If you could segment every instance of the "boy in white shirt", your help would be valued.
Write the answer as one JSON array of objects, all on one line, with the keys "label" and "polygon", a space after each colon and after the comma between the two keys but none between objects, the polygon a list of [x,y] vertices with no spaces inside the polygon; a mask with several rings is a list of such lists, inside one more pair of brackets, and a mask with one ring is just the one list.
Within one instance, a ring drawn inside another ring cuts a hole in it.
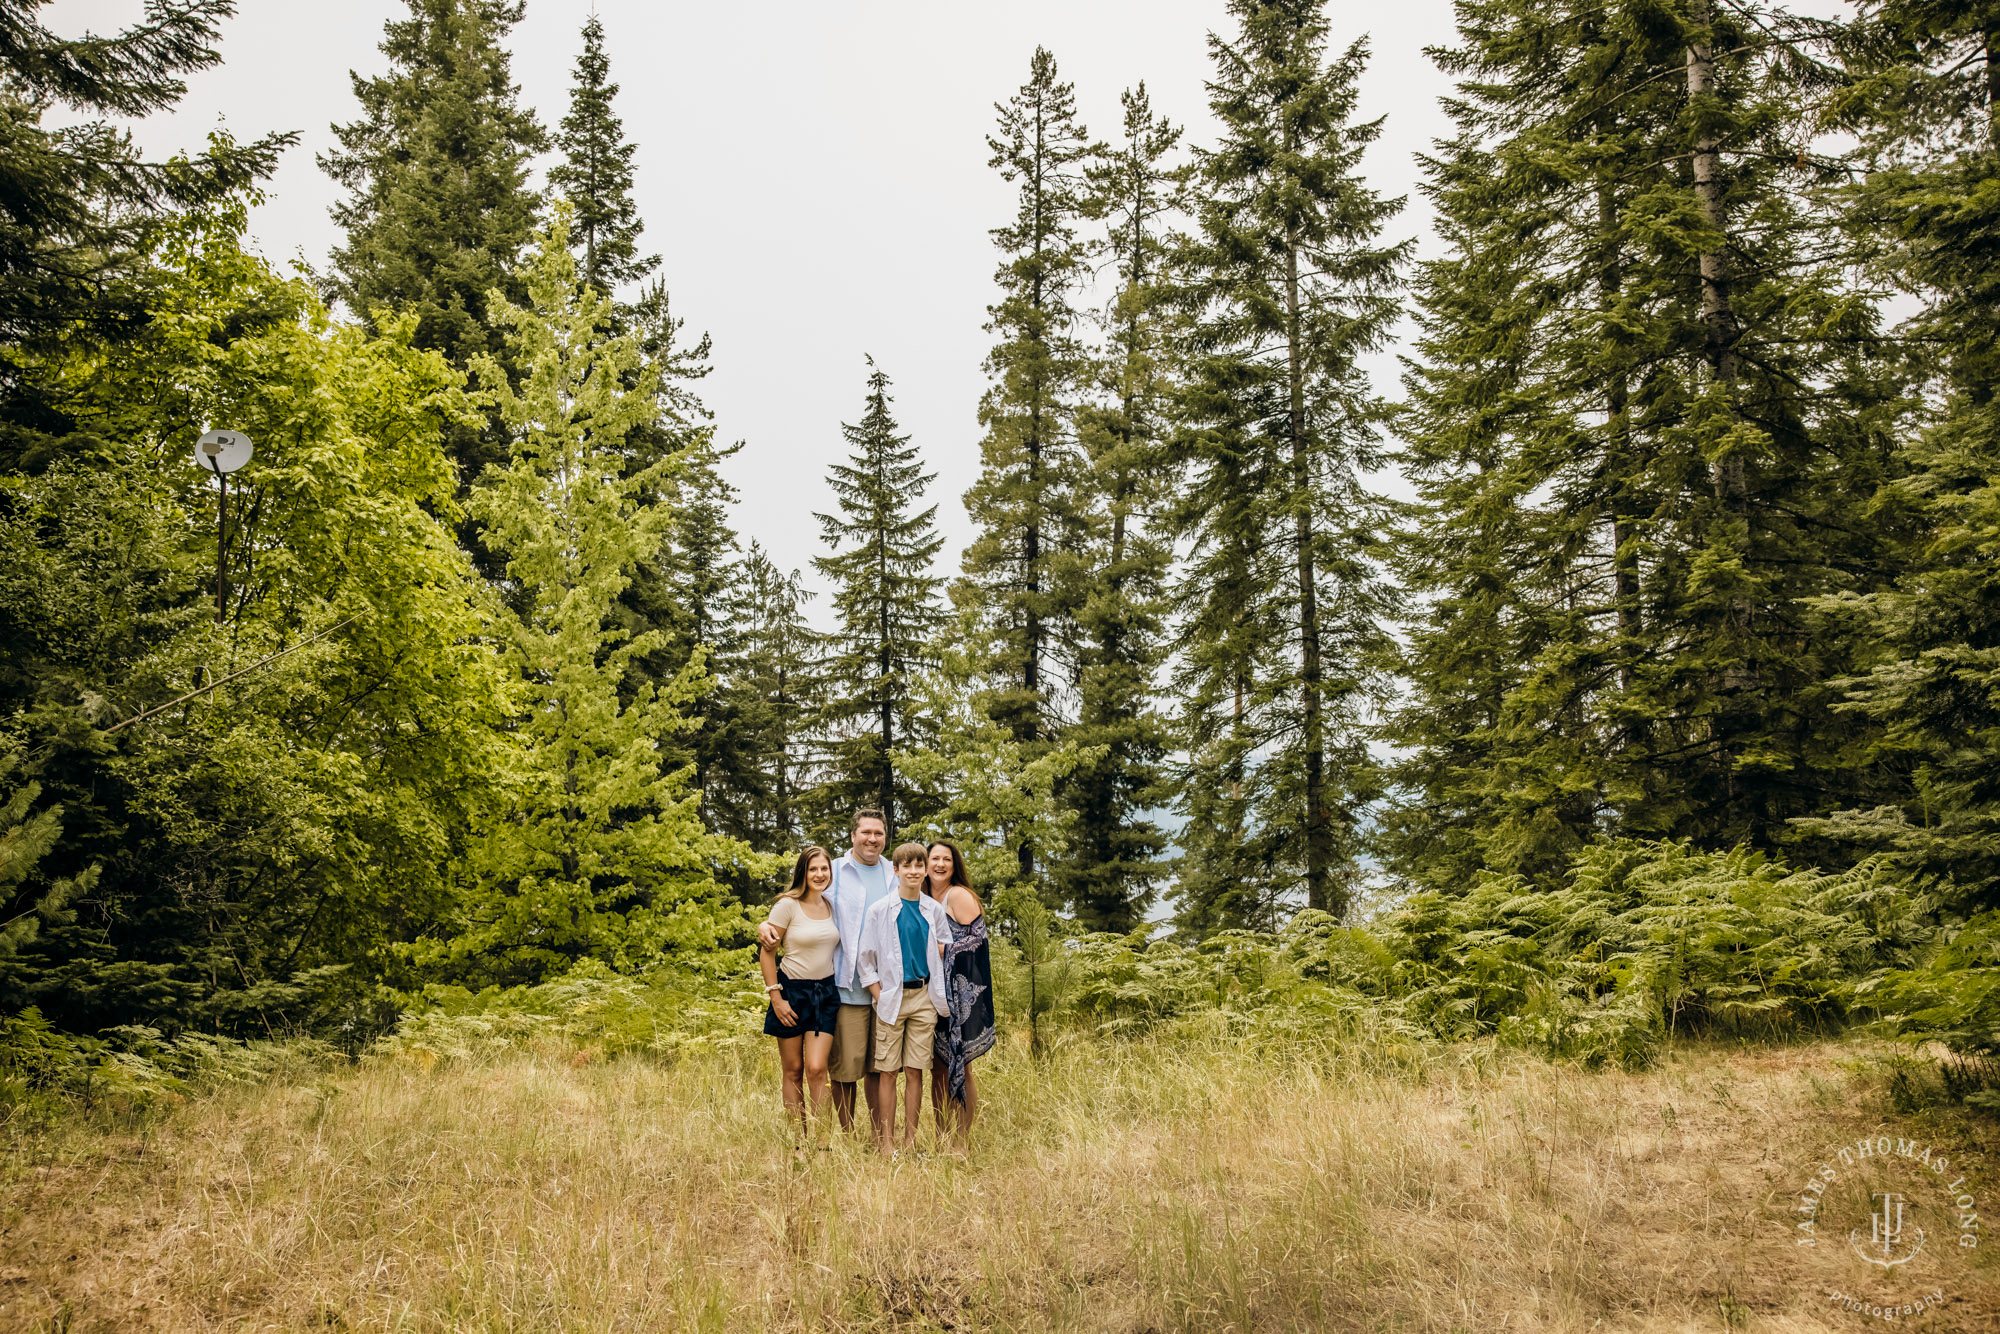
[{"label": "boy in white shirt", "polygon": [[928,848],[921,843],[907,843],[896,848],[893,858],[899,893],[869,906],[862,926],[856,978],[874,998],[874,1079],[880,1083],[872,1103],[878,1147],[887,1154],[895,1138],[895,1081],[897,1070],[905,1074],[903,1148],[911,1148],[921,1108],[923,1083],[932,1065],[936,1020],[947,1004],[942,965],[942,946],[952,935],[944,907],[923,892]]}]

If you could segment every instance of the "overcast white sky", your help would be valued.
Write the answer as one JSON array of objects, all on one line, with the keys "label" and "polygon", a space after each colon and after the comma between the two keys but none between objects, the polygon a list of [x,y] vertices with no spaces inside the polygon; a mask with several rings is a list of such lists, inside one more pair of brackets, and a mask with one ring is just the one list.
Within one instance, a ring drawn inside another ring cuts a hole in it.
[{"label": "overcast white sky", "polygon": [[[943,562],[952,571],[969,531],[959,497],[977,472],[985,313],[997,259],[987,232],[1011,214],[1011,191],[986,164],[993,105],[1020,86],[1037,43],[1052,50],[1094,135],[1117,132],[1120,91],[1144,79],[1157,108],[1188,126],[1189,141],[1208,140],[1206,33],[1228,23],[1220,0],[1025,0],[975,5],[924,0],[767,0],[759,5],[598,0],[628,136],[638,145],[636,198],[678,313],[713,336],[715,370],[702,389],[724,439],[748,442],[728,470],[742,494],[738,526],[791,568],[822,552],[812,512],[830,507],[824,469],[843,449],[838,423],[859,417],[866,352],[894,378],[898,415],[939,477],[931,492],[949,539]],[[355,116],[348,71],[379,72],[382,22],[406,11],[402,0],[243,0],[224,33],[222,67],[195,78],[179,110],[134,127],[141,146],[154,155],[195,148],[219,121],[242,139],[281,129],[301,132],[250,224],[268,258],[322,266],[337,234],[327,212],[339,193],[314,160],[331,143],[330,124]],[[1413,157],[1449,128],[1436,99],[1449,88],[1422,51],[1453,36],[1449,0],[1363,6],[1336,2],[1329,9],[1337,44],[1370,34],[1375,55],[1363,87],[1363,115],[1387,114],[1385,134],[1364,165],[1379,189],[1411,198],[1392,234],[1430,240]],[[512,40],[516,81],[551,129],[561,116],[589,0],[532,0]],[[43,20],[64,35],[119,28],[143,14],[142,0],[55,0]],[[1378,365],[1378,389],[1396,392],[1394,360]]]}]

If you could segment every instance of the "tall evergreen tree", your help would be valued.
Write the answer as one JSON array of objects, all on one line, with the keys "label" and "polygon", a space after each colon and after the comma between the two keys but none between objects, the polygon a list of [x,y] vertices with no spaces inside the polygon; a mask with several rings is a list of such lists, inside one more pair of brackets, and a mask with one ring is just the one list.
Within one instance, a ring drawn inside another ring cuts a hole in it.
[{"label": "tall evergreen tree", "polygon": [[644,966],[676,946],[712,947],[731,915],[719,902],[711,868],[734,851],[704,832],[686,771],[674,768],[661,743],[683,728],[691,684],[632,689],[632,661],[652,647],[651,634],[629,635],[617,621],[618,598],[634,569],[659,547],[674,516],[645,495],[676,462],[663,458],[653,474],[629,475],[617,446],[627,431],[658,414],[658,366],[645,357],[642,335],[607,336],[609,300],[580,278],[569,245],[566,205],[544,238],[528,274],[531,307],[502,306],[495,313],[512,335],[520,389],[494,358],[482,357],[476,367],[516,439],[513,463],[473,504],[527,598],[527,612],[509,634],[527,703],[521,726],[527,752],[514,800],[488,823],[471,862],[474,875],[459,932],[438,950],[440,963],[477,981],[536,982],[587,956],[621,967]]},{"label": "tall evergreen tree", "polygon": [[[175,214],[220,203],[267,175],[295,134],[274,135],[245,146],[219,136],[204,155],[166,163],[145,162],[134,153],[129,137],[96,117],[140,117],[172,107],[185,92],[185,75],[219,64],[220,23],[234,12],[232,0],[194,0],[150,15],[145,23],[114,36],[62,39],[41,23],[42,0],[0,0],[0,240],[0,460],[39,468],[62,449],[74,423],[32,367],[58,343],[130,337],[143,331],[156,298],[157,269],[148,262],[148,248]],[[46,111],[58,103],[85,121],[60,127],[43,124]]]},{"label": "tall evergreen tree", "polygon": [[569,200],[575,210],[573,236],[581,247],[583,279],[608,294],[621,284],[641,280],[659,266],[659,256],[639,256],[637,242],[643,226],[631,195],[636,146],[625,141],[623,124],[612,104],[620,88],[609,80],[609,60],[605,53],[602,20],[592,13],[582,27],[583,47],[576,64],[569,111],[561,122],[556,144],[564,159],[549,170],[550,186]]},{"label": "tall evergreen tree", "polygon": [[1524,6],[1512,0],[1462,4],[1461,45],[1438,56],[1460,81],[1459,134],[1428,167],[1450,253],[1423,269],[1421,363],[1409,381],[1415,408],[1405,461],[1426,503],[1406,535],[1406,576],[1427,610],[1409,636],[1410,697],[1396,728],[1409,753],[1390,851],[1399,870],[1432,883],[1461,883],[1478,866],[1554,875],[1578,845],[1605,832],[1771,846],[1843,792],[1868,791],[1882,776],[1848,752],[1863,728],[1835,713],[1830,679],[1853,665],[1853,641],[1802,599],[1872,585],[1893,553],[1893,532],[1851,523],[1849,496],[1872,489],[1889,467],[1886,427],[1898,388],[1878,359],[1872,306],[1844,282],[1830,217],[1811,197],[1835,173],[1800,147],[1818,70],[1808,56],[1825,27],[1776,12],[1714,9],[1704,0],[1659,6]]},{"label": "tall evergreen tree", "polygon": [[744,701],[744,746],[756,779],[753,804],[743,813],[744,838],[760,851],[790,851],[801,841],[804,827],[803,799],[810,788],[810,735],[823,699],[821,664],[824,637],[806,621],[803,605],[815,595],[803,586],[799,571],[781,572],[754,539],[739,567],[732,612],[739,629],[740,650],[730,686]]},{"label": "tall evergreen tree", "polygon": [[1364,729],[1379,686],[1387,603],[1376,565],[1381,506],[1362,487],[1359,471],[1379,466],[1376,441],[1388,407],[1372,393],[1359,358],[1382,347],[1399,310],[1393,293],[1408,245],[1378,245],[1381,228],[1402,206],[1367,189],[1356,169],[1382,122],[1353,123],[1357,82],[1367,55],[1364,41],[1328,61],[1322,0],[1231,0],[1239,28],[1233,41],[1212,35],[1211,108],[1223,127],[1219,146],[1200,153],[1199,233],[1182,259],[1192,276],[1182,446],[1193,473],[1188,528],[1195,555],[1187,572],[1185,641],[1203,643],[1185,667],[1191,757],[1188,853],[1197,866],[1183,897],[1183,919],[1195,927],[1267,921],[1276,902],[1303,888],[1306,905],[1342,914],[1360,871],[1362,808],[1377,792]]},{"label": "tall evergreen tree", "polygon": [[1917,871],[1938,877],[1959,910],[2000,909],[2000,602],[1992,554],[2000,542],[2000,4],[1937,4],[1922,0],[1892,0],[1869,6],[1845,37],[1852,84],[1845,115],[1862,140],[1858,157],[1868,173],[1851,195],[1848,225],[1861,259],[1922,304],[1900,333],[1923,378],[1929,408],[1908,430],[1899,460],[1905,470],[1880,489],[1863,522],[1880,526],[1910,525],[1920,538],[1892,586],[1823,598],[1819,606],[1859,632],[1874,650],[1869,672],[1850,682],[1850,702],[1882,729],[1863,758],[1908,778],[1889,799],[1837,813],[1814,829],[1869,851],[1890,850]]},{"label": "tall evergreen tree", "polygon": [[891,835],[924,813],[919,793],[898,777],[893,753],[927,744],[933,724],[915,705],[915,675],[938,657],[935,639],[945,620],[939,597],[942,580],[930,572],[944,538],[935,530],[936,505],[915,509],[935,474],[925,473],[908,435],[901,434],[890,409],[889,378],[871,359],[864,413],[858,423],[841,427],[852,452],[846,462],[831,465],[828,475],[839,513],[817,515],[824,541],[835,553],[813,558],[814,568],[834,585],[832,604],[840,626],[830,645],[821,725],[828,735],[824,772],[817,798],[830,825],[856,807],[875,806],[885,812]]},{"label": "tall evergreen tree", "polygon": [[[1073,495],[1080,465],[1074,434],[1074,410],[1090,371],[1077,297],[1090,278],[1090,246],[1077,227],[1090,205],[1085,169],[1097,149],[1077,119],[1073,87],[1059,80],[1055,57],[1039,46],[1031,59],[1030,78],[1006,104],[996,104],[999,134],[988,137],[992,165],[1017,191],[1016,219],[992,233],[1004,259],[995,276],[1002,292],[986,327],[1000,338],[985,362],[992,385],[980,403],[982,472],[964,500],[978,534],[965,552],[959,593],[993,631],[987,704],[995,719],[1030,748],[1051,739],[1058,729],[1060,672],[1073,664],[1074,621],[1080,588]],[[1022,842],[1019,855],[1024,879],[1036,873],[1033,842]]]},{"label": "tall evergreen tree", "polygon": [[[392,68],[378,77],[351,76],[361,118],[334,128],[338,148],[319,157],[320,164],[349,194],[332,211],[347,240],[333,252],[332,290],[366,323],[382,308],[412,309],[418,316],[418,346],[437,349],[461,369],[482,353],[507,360],[505,336],[488,308],[490,291],[499,290],[514,302],[524,298],[514,267],[531,234],[539,199],[528,183],[532,157],[548,148],[547,137],[531,109],[520,106],[503,39],[522,15],[524,0],[407,0],[409,17],[388,21],[380,48]],[[510,444],[496,422],[492,430],[462,430],[453,442],[463,481],[470,485],[488,464],[505,465]]]},{"label": "tall evergreen tree", "polygon": [[1076,426],[1085,457],[1078,503],[1086,593],[1078,610],[1077,713],[1068,735],[1082,747],[1103,747],[1103,756],[1068,773],[1059,797],[1076,811],[1071,855],[1056,871],[1057,891],[1076,919],[1090,929],[1130,931],[1162,873],[1166,834],[1146,813],[1170,799],[1162,762],[1168,747],[1168,727],[1154,704],[1157,675],[1164,663],[1163,614],[1171,546],[1158,523],[1171,475],[1160,432],[1169,388],[1162,328],[1166,297],[1167,219],[1180,208],[1188,169],[1168,164],[1183,132],[1154,112],[1143,83],[1123,94],[1123,139],[1088,169],[1092,212],[1105,220],[1119,283],[1102,321],[1108,344],[1097,371],[1102,400],[1080,408]]}]

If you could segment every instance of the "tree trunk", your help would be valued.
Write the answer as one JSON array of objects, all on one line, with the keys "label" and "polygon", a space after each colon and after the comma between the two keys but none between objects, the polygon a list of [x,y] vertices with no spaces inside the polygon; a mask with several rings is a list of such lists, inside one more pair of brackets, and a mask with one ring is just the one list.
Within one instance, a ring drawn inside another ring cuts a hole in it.
[{"label": "tree trunk", "polygon": [[[1628,382],[1622,368],[1609,375],[1606,388],[1608,501],[1613,553],[1614,602],[1619,637],[1618,676],[1621,691],[1630,691],[1634,684],[1634,669],[1640,626],[1638,561],[1630,512],[1632,453]],[[1622,281],[1616,232],[1617,209],[1609,187],[1600,187],[1598,194],[1600,234],[1605,251],[1599,278],[1601,308],[1608,313],[1615,307]]]},{"label": "tree trunk", "polygon": [[1340,914],[1346,907],[1329,888],[1328,870],[1332,853],[1325,798],[1321,647],[1319,633],[1311,503],[1312,482],[1304,403],[1298,246],[1295,234],[1286,236],[1287,372],[1290,398],[1288,418],[1294,494],[1294,527],[1301,640],[1301,693],[1305,780],[1307,906]]},{"label": "tree trunk", "polygon": [[890,603],[887,594],[886,562],[888,534],[878,534],[878,691],[881,744],[881,766],[879,800],[884,816],[885,831],[893,839],[896,828],[892,754],[893,742],[893,723],[891,677]]},{"label": "tree trunk", "polygon": [[1985,60],[1990,143],[1996,150],[2000,150],[2000,34],[1989,28],[1982,31],[1982,42]]},{"label": "tree trunk", "polygon": [[[1741,330],[1730,300],[1726,256],[1727,219],[1719,141],[1704,129],[1696,142],[1692,160],[1697,206],[1714,239],[1714,246],[1699,253],[1702,319],[1706,329],[1706,355],[1718,383],[1731,393],[1737,374],[1736,342]],[[1714,94],[1714,72],[1710,46],[1705,32],[1701,38],[1690,42],[1686,52],[1687,90],[1690,100]],[[1744,496],[1744,476],[1741,458],[1731,454],[1714,463],[1714,483],[1717,497],[1739,506]],[[1709,0],[1693,0],[1689,13],[1705,31],[1711,21]]]}]

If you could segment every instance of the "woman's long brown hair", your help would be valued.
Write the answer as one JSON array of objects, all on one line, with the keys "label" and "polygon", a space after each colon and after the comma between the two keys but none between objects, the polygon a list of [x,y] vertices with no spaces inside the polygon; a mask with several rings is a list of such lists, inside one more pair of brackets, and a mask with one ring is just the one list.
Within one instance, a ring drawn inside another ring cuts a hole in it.
[{"label": "woman's long brown hair", "polygon": [[[824,848],[818,845],[810,845],[801,850],[795,862],[789,887],[782,891],[779,897],[803,899],[807,884],[806,879],[813,857],[826,859],[831,877],[832,865],[831,857]],[[831,878],[826,888],[831,888]]]},{"label": "woman's long brown hair", "polygon": [[[982,914],[984,910],[982,899],[969,883],[964,859],[956,845],[947,840],[939,839],[928,844],[927,853],[942,847],[948,850],[952,857],[952,872],[945,889],[955,886],[962,888],[972,895]],[[929,892],[931,882],[927,869],[926,876],[926,892]]]}]

